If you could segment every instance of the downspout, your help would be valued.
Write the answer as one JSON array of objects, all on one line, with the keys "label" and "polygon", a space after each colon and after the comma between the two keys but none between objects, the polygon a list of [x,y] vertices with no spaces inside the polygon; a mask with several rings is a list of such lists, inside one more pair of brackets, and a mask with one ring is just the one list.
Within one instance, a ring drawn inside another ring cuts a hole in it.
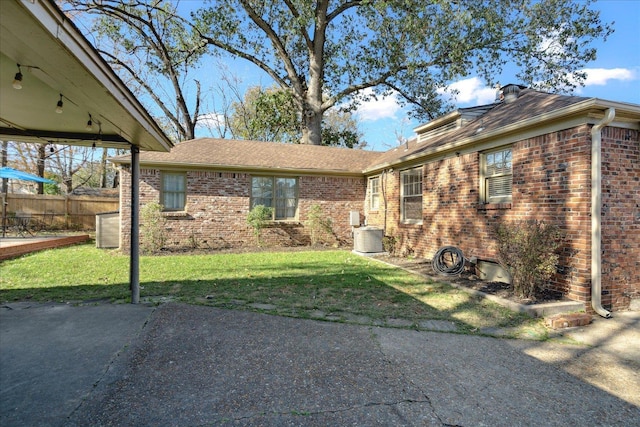
[{"label": "downspout", "polygon": [[592,127],[591,132],[592,147],[591,152],[591,294],[592,306],[596,313],[605,318],[610,318],[612,313],[602,307],[602,274],[601,270],[602,264],[601,233],[602,193],[602,158],[601,154],[602,148],[602,129],[614,120],[615,116],[615,108],[608,108],[603,119]]},{"label": "downspout", "polygon": [[381,185],[383,201],[384,208],[383,227],[383,237],[387,235],[386,233],[387,225],[387,210],[386,185],[386,174],[387,174],[386,170],[383,170],[381,174]]}]

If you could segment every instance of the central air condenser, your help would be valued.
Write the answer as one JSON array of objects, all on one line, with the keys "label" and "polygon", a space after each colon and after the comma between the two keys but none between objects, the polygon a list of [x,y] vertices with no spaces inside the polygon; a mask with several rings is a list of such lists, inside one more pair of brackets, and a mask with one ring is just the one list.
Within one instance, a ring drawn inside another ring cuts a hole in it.
[{"label": "central air condenser", "polygon": [[382,237],[383,239],[383,230],[373,227],[367,227],[354,228],[354,249],[356,252],[369,253],[374,253],[383,252]]}]

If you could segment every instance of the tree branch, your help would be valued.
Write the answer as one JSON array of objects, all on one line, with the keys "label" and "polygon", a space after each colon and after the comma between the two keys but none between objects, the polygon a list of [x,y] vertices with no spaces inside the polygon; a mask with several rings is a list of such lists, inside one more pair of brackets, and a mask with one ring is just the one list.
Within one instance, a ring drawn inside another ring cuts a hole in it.
[{"label": "tree branch", "polygon": [[[301,25],[298,25],[301,36],[302,35],[309,50],[312,50],[313,44],[309,37],[305,27]],[[284,2],[290,11],[292,15],[296,20],[300,20],[300,14],[290,0],[284,0]]]},{"label": "tree branch", "polygon": [[291,58],[282,42],[271,26],[259,16],[251,6],[247,0],[239,0],[252,21],[266,34],[273,44],[278,56],[282,61],[289,79],[294,87],[296,93],[304,93],[304,84],[291,60]]}]

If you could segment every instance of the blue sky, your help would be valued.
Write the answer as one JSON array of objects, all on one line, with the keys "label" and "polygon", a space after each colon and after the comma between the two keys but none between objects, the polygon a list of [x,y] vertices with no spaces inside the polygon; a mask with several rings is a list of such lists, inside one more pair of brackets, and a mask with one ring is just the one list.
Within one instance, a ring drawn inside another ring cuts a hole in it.
[{"label": "blue sky", "polygon": [[[585,86],[577,89],[575,95],[640,104],[640,0],[599,0],[590,7],[601,11],[602,22],[614,22],[615,31],[605,42],[601,41],[594,45],[598,52],[596,60],[587,65],[585,69],[588,75]],[[414,135],[413,129],[422,123],[408,120],[406,110],[401,109],[392,97],[363,104],[356,113],[359,121],[359,129],[368,143],[367,150],[387,150],[398,145],[400,141]],[[472,75],[451,84],[459,93],[454,104],[458,107],[466,107],[492,103],[495,98],[495,88],[487,87],[479,77]],[[242,60],[226,60],[225,64],[233,77],[240,79],[239,89],[243,91],[248,87],[257,85],[270,86],[273,82],[253,64]],[[211,61],[192,71],[194,76],[201,82],[205,97],[220,83],[219,63]],[[502,85],[521,82],[515,81],[515,70],[507,67],[497,79]],[[202,107],[203,116],[210,115],[215,123],[214,105],[205,105],[215,99],[205,99],[205,103]],[[199,6],[201,2],[183,1],[180,6],[189,9]],[[211,132],[203,125],[198,132],[198,136],[212,136]],[[165,96],[172,96],[169,90]]]},{"label": "blue sky", "polygon": [[[585,86],[577,89],[575,95],[640,104],[640,0],[601,0],[591,6],[600,11],[603,22],[615,22],[614,26],[615,32],[604,42],[600,42],[594,45],[598,50],[597,59],[588,65],[585,70],[588,75]],[[392,98],[369,103],[359,110],[360,128],[370,150],[386,150],[398,145],[398,136],[409,138],[413,135],[413,129],[421,123],[407,120],[406,112],[399,108]],[[495,89],[485,86],[481,78],[470,76],[453,84],[459,92],[455,106],[466,107],[491,103],[495,97]],[[515,74],[513,70],[506,69],[499,78],[500,84],[519,83],[513,80]]]}]

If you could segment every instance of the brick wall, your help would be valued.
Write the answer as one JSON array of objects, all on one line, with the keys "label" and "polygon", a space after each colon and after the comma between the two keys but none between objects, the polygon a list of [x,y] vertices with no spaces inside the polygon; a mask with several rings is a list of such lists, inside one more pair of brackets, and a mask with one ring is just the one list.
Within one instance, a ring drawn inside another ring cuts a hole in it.
[{"label": "brick wall", "polygon": [[[536,219],[559,225],[567,237],[560,251],[558,273],[552,278],[551,285],[567,294],[570,299],[585,302],[586,309],[590,310],[590,232],[591,228],[590,207],[590,168],[591,126],[585,125],[570,129],[520,141],[513,145],[513,195],[511,203],[482,205],[479,201],[479,152],[453,155],[428,162],[423,167],[423,224],[400,224],[399,189],[399,170],[384,174],[381,181],[386,193],[386,228],[384,202],[378,211],[365,211],[369,224],[385,227],[386,235],[396,237],[401,254],[430,258],[441,246],[452,245],[461,248],[466,256],[492,260],[496,257],[493,229],[502,220]],[[603,181],[604,198],[603,247],[604,252],[603,273],[604,305],[617,310],[628,306],[630,297],[639,297],[640,240],[638,231],[640,223],[640,176],[638,168],[638,132],[607,127],[603,146],[605,171]]]},{"label": "brick wall", "polygon": [[[185,211],[172,216],[167,216],[169,236],[167,247],[194,247],[220,249],[255,245],[256,241],[252,229],[246,222],[249,206],[251,175],[247,173],[208,171],[187,171],[187,197]],[[351,229],[349,225],[349,211],[357,210],[362,212],[365,188],[365,178],[310,176],[299,176],[298,220],[275,222],[262,231],[261,240],[267,246],[290,246],[310,244],[310,230],[306,225],[309,209],[317,203],[332,223],[332,233],[326,233],[321,236],[323,242],[329,245],[352,245]],[[123,168],[121,180],[121,215],[122,219],[121,236],[121,249],[126,250],[130,247],[130,172]],[[160,170],[141,168],[140,197],[141,207],[150,202],[158,202],[160,189]]]},{"label": "brick wall", "polygon": [[608,127],[603,130],[602,139],[602,163],[603,167],[602,186],[602,249],[603,253],[602,272],[603,294],[602,298],[603,306],[618,310],[628,308],[631,298],[640,298],[640,131]]}]

